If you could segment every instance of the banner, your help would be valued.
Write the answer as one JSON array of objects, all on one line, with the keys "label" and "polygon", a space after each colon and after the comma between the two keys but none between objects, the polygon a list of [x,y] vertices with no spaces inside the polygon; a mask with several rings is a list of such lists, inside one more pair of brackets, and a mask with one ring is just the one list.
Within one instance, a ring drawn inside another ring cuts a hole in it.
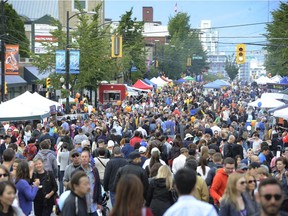
[{"label": "banner", "polygon": [[70,74],[79,74],[80,70],[79,71],[80,59],[80,51],[78,50],[72,50],[68,51],[70,52],[70,64],[69,66],[70,70]]},{"label": "banner", "polygon": [[56,50],[56,73],[64,74],[65,72],[65,63],[66,57],[65,50]]},{"label": "banner", "polygon": [[5,74],[10,75],[19,75],[19,45],[12,45],[6,44],[5,61]]}]

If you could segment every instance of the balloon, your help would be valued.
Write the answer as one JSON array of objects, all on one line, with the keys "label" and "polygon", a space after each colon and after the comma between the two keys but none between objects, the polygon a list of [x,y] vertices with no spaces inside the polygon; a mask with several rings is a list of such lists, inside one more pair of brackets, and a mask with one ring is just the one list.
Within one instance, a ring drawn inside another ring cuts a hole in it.
[{"label": "balloon", "polygon": [[93,107],[92,112],[95,113],[96,111],[95,107],[94,109]]},{"label": "balloon", "polygon": [[74,101],[76,103],[80,102],[79,101],[78,98],[75,98]]},{"label": "balloon", "polygon": [[284,143],[288,143],[288,135],[287,135],[282,138],[284,139],[282,139]]},{"label": "balloon", "polygon": [[80,98],[80,93],[76,93],[76,98]]},{"label": "balloon", "polygon": [[152,95],[150,91],[148,94],[148,97],[152,97],[150,96]]},{"label": "balloon", "polygon": [[128,92],[125,92],[125,93],[126,98],[129,94]]},{"label": "balloon", "polygon": [[118,107],[119,106],[121,105],[121,101],[119,99],[117,102]]},{"label": "balloon", "polygon": [[251,122],[251,126],[254,127],[256,123],[256,120],[252,120]]},{"label": "balloon", "polygon": [[88,107],[84,107],[84,112],[88,112]]},{"label": "balloon", "polygon": [[131,107],[130,106],[126,106],[126,108],[125,108],[127,112],[131,112]]},{"label": "balloon", "polygon": [[260,100],[257,105],[259,108],[262,106],[262,102]]},{"label": "balloon", "polygon": [[80,103],[82,106],[84,103],[84,101],[81,100]]},{"label": "balloon", "polygon": [[58,205],[61,212],[64,205],[64,203],[67,197],[70,195],[71,191],[69,190],[64,192],[63,192],[60,197],[58,201]]},{"label": "balloon", "polygon": [[196,119],[195,116],[192,116],[191,119],[192,124]]},{"label": "balloon", "polygon": [[247,125],[247,130],[250,131],[251,131],[252,127],[249,125],[248,127]]}]

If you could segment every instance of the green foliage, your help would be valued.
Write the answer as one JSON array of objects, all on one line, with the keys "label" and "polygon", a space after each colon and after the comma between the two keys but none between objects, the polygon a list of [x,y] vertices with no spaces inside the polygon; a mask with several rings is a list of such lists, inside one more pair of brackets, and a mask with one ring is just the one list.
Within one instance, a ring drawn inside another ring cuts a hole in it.
[{"label": "green foliage", "polygon": [[130,9],[130,10],[120,17],[120,22],[115,34],[122,35],[123,39],[123,57],[120,59],[115,59],[119,68],[118,72],[124,72],[124,78],[126,81],[129,80],[130,74],[130,70],[133,65],[137,67],[137,73],[132,72],[132,83],[136,81],[137,79],[141,79],[146,71],[146,67],[145,62],[146,58],[145,43],[142,34],[144,26],[144,22],[139,22],[136,18],[132,18],[133,10],[134,9]]},{"label": "green foliage", "polygon": [[220,77],[218,77],[214,74],[209,73],[207,74],[203,74],[203,80],[206,82],[212,82],[218,79]]},{"label": "green foliage", "polygon": [[[4,7],[5,13],[5,32],[6,34],[5,39],[5,43],[8,44],[19,44],[20,51],[19,52],[21,57],[29,57],[29,41],[25,33],[24,23],[20,17],[17,13],[13,8],[11,4],[5,3],[5,9]],[[3,32],[1,27],[0,30],[0,39],[3,38]]]},{"label": "green foliage", "polygon": [[286,77],[288,69],[288,41],[286,40],[288,33],[288,15],[287,17],[288,11],[288,3],[281,2],[279,9],[272,12],[273,19],[272,23],[267,24],[267,34],[265,35],[268,41],[268,45],[267,45],[266,49],[268,53],[265,62],[266,70],[273,75],[279,74]]},{"label": "green foliage", "polygon": [[225,66],[225,71],[226,71],[228,75],[232,82],[237,76],[239,71],[239,68],[236,63],[236,58],[235,60],[234,54],[230,56],[229,55],[226,59]]},{"label": "green foliage", "polygon": [[[159,59],[159,68],[164,71],[167,76],[173,79],[177,79],[182,75],[180,74],[196,75],[200,74],[203,69],[208,66],[206,62],[207,58],[206,54],[203,49],[201,42],[199,38],[199,32],[194,30],[190,29],[189,21],[190,17],[185,13],[179,13],[174,17],[170,18],[168,26],[168,29],[171,36],[171,40],[169,45],[161,45],[157,46],[156,58]],[[186,62],[188,57],[192,58],[195,57],[199,57],[202,59],[192,59],[192,66],[187,67]]]}]

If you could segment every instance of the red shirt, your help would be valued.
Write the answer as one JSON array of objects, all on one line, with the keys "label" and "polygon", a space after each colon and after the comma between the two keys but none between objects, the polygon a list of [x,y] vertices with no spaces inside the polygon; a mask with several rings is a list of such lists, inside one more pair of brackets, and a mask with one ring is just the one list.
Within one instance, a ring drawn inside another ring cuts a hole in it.
[{"label": "red shirt", "polygon": [[133,148],[135,144],[137,142],[139,142],[139,144],[142,140],[142,138],[138,137],[134,136],[136,137],[134,137],[130,140],[130,144]]}]

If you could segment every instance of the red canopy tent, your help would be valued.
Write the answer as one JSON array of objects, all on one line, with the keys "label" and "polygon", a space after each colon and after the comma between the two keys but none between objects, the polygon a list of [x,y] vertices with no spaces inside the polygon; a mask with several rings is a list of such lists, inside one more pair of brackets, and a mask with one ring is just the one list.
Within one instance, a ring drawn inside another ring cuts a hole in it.
[{"label": "red canopy tent", "polygon": [[141,89],[150,90],[153,88],[153,87],[147,84],[143,81],[139,79],[137,81],[133,86],[133,87]]}]

